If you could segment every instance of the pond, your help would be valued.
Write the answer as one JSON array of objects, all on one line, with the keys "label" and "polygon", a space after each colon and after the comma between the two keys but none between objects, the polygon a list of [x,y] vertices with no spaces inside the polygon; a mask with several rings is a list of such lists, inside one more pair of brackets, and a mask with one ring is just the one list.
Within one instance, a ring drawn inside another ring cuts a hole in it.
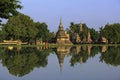
[{"label": "pond", "polygon": [[98,80],[120,80],[120,47],[118,46],[90,46],[92,45],[86,46],[82,46],[78,45],[80,46],[61,46],[53,47],[46,49],[43,47],[38,47],[40,46],[34,47],[19,47],[21,46],[15,47],[11,47],[13,46],[7,47],[0,47],[0,80]]}]

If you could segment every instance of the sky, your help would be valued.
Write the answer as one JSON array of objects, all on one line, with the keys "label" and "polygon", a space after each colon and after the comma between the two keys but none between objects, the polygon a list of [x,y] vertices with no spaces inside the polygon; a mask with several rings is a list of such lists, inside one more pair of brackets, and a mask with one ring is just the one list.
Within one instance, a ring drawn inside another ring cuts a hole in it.
[{"label": "sky", "polygon": [[103,26],[108,23],[110,24],[115,23],[120,23],[120,0],[20,0],[21,4],[22,6],[23,4],[23,8],[20,12],[29,16],[36,22],[44,22],[48,25],[48,29],[51,31],[56,32],[58,29],[60,21],[60,17],[62,18],[62,22],[64,27],[64,29],[69,28],[70,24],[70,22],[75,22],[73,23],[79,24],[80,22],[83,23],[88,24],[86,25],[90,28],[93,28],[97,30],[99,30],[99,27]]}]

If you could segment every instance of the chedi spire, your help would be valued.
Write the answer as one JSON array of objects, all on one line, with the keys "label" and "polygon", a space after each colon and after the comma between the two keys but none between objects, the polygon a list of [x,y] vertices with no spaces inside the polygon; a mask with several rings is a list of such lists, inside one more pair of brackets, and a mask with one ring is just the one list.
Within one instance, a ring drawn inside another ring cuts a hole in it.
[{"label": "chedi spire", "polygon": [[64,44],[72,44],[72,42],[70,40],[69,33],[68,35],[66,31],[64,31],[62,23],[62,19],[60,17],[60,21],[59,28],[56,34],[56,43],[61,45]]},{"label": "chedi spire", "polygon": [[64,30],[63,27],[62,22],[62,18],[60,18],[59,30]]}]

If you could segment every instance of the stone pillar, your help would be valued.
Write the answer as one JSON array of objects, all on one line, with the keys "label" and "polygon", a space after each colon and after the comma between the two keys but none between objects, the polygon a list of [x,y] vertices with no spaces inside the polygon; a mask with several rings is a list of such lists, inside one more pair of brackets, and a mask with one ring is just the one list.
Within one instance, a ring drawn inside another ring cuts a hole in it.
[{"label": "stone pillar", "polygon": [[90,32],[88,32],[88,37],[87,42],[90,43],[92,42]]},{"label": "stone pillar", "polygon": [[82,24],[81,22],[80,24],[80,32],[82,32],[83,31]]},{"label": "stone pillar", "polygon": [[80,43],[81,41],[79,34],[77,32],[76,37],[76,43]]},{"label": "stone pillar", "polygon": [[102,42],[104,43],[108,43],[108,40],[104,37],[102,37]]}]

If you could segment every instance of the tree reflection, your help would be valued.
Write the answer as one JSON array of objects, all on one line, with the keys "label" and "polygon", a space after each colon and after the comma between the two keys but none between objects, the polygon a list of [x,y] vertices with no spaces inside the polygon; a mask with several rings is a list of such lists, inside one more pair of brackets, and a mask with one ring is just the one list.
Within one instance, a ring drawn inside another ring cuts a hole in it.
[{"label": "tree reflection", "polygon": [[99,49],[99,47],[95,46],[87,45],[89,46],[76,46],[72,48],[71,49],[71,56],[72,56],[70,61],[71,65],[72,66],[73,66],[78,63],[83,64],[81,63],[86,63],[86,61],[87,61],[89,57],[94,57],[97,53],[98,55]]},{"label": "tree reflection", "polygon": [[62,68],[64,62],[64,58],[67,56],[71,57],[70,58],[70,64],[73,68],[76,64],[79,64],[86,63],[89,58],[92,58],[99,53],[100,55],[101,53],[100,60],[102,63],[103,61],[107,64],[109,64],[115,66],[119,66],[120,64],[120,47],[111,46],[90,46],[92,45],[86,46],[87,45],[82,46],[78,45],[80,46],[72,46],[74,47],[68,46],[57,46],[57,48],[44,50],[42,47],[16,47],[8,49],[7,47],[0,47],[0,60],[3,66],[7,67],[7,68],[12,75],[18,76],[20,77],[30,73],[34,68],[46,67],[48,63],[48,58],[49,54],[53,52],[53,50],[54,50],[58,58],[58,61],[60,66],[60,70],[61,72]]},{"label": "tree reflection", "polygon": [[120,64],[120,47],[116,47],[112,46],[111,47],[109,46],[107,50],[104,52],[102,52],[100,59],[101,63],[102,62],[104,61],[107,65],[108,64],[115,66],[119,66]]},{"label": "tree reflection", "polygon": [[2,51],[2,53],[0,57],[0,58],[2,61],[3,66],[6,66],[11,74],[17,76],[19,76],[20,77],[25,75],[31,72],[35,67],[39,68],[42,67],[46,67],[47,63],[48,65],[47,61],[48,63],[47,57],[49,54],[51,50],[44,50],[40,51],[35,48],[37,47],[32,48],[34,47],[23,47],[21,48],[23,49],[19,50],[16,48],[12,49],[14,50],[9,50],[6,48],[5,47]]}]

